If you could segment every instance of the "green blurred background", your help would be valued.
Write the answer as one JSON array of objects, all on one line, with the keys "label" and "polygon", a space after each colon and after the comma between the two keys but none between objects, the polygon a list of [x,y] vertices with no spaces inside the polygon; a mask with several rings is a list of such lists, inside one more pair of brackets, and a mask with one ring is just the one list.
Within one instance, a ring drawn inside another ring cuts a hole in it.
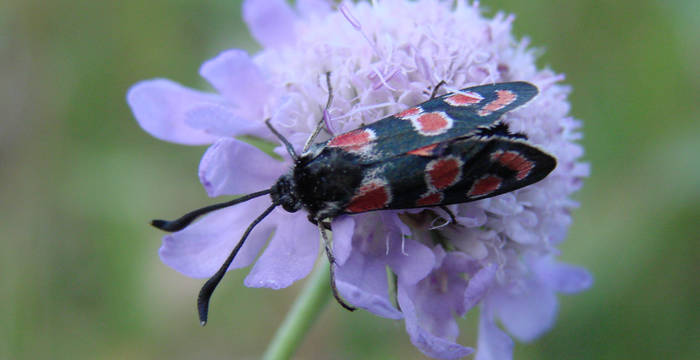
[{"label": "green blurred background", "polygon": [[[0,6],[0,359],[255,359],[261,354],[302,285],[279,291],[242,288],[243,270],[231,273],[216,294],[214,320],[204,329],[196,321],[194,301],[202,280],[190,279],[161,264],[157,256],[161,233],[147,226],[148,218],[175,214],[209,202],[196,177],[197,166],[205,147],[185,147],[158,141],[140,130],[125,102],[125,91],[137,80],[163,76],[194,87],[207,87],[197,74],[199,64],[227,48],[258,49],[241,20],[238,0],[186,1],[9,0]],[[573,86],[572,113],[585,122],[583,142],[594,173],[577,196],[580,202],[568,240],[563,246],[563,260],[588,267],[596,277],[595,287],[580,295],[561,298],[560,314],[555,329],[532,344],[516,344],[516,359],[606,359],[633,358],[700,359],[700,160],[700,3],[696,0],[561,1],[482,1],[483,6],[517,14],[515,32],[545,50],[539,64],[567,74],[567,82]],[[298,359],[355,359],[422,358],[409,342],[402,323],[328,306],[299,351]],[[462,322],[462,344],[475,344],[475,312]]]}]

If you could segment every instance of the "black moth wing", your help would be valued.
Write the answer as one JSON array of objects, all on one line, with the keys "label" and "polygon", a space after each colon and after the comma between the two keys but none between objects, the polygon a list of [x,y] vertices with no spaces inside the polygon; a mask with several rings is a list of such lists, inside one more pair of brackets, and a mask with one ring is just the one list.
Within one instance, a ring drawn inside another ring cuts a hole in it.
[{"label": "black moth wing", "polygon": [[[531,185],[545,178],[557,165],[556,159],[551,155],[522,139],[518,139],[499,137],[488,138],[487,144],[479,155],[472,159],[469,164],[465,164],[464,180],[456,185],[454,189],[447,189],[446,194],[449,203],[458,202],[462,190],[468,187],[468,201],[481,199],[507,193]],[[473,140],[465,140],[455,143],[455,146],[466,146]],[[483,185],[480,189],[476,188],[479,184]],[[499,180],[498,188],[494,187]],[[490,186],[495,188],[492,192]],[[483,191],[483,196],[478,192]],[[473,192],[469,196],[469,191]]]},{"label": "black moth wing", "polygon": [[[539,181],[548,175],[556,166],[555,158],[524,140],[519,138],[502,136],[472,137],[452,140],[436,145],[430,152],[420,153],[409,153],[398,156],[387,162],[368,166],[363,171],[366,176],[362,183],[373,183],[385,184],[387,192],[390,196],[383,209],[404,209],[463,203],[483,199],[519,189]],[[348,213],[360,212],[351,209],[364,209],[371,211],[367,207],[353,206],[355,202],[369,201],[360,197],[352,200],[346,208]]]},{"label": "black moth wing", "polygon": [[494,125],[504,114],[530,101],[538,92],[537,87],[527,82],[507,82],[466,88],[457,92],[445,94],[368,125],[337,136],[324,143],[318,144],[316,148],[328,147],[337,147],[358,155],[357,164],[369,164],[386,160],[423,147],[444,142],[453,139],[475,135],[483,128]]}]

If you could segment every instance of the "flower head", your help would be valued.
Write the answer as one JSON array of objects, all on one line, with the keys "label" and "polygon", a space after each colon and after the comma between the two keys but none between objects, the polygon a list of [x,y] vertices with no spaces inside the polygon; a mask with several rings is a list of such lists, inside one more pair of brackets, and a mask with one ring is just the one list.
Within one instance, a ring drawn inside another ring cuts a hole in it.
[{"label": "flower head", "polygon": [[[262,121],[268,118],[299,152],[320,118],[326,119],[320,141],[428,100],[426,91],[443,79],[450,91],[477,84],[522,80],[535,84],[541,93],[526,106],[502,117],[513,132],[525,133],[530,141],[558,158],[558,166],[546,179],[525,188],[487,199],[449,207],[459,224],[436,227],[435,214],[447,218],[441,209],[373,212],[333,219],[334,251],[337,262],[337,288],[347,301],[380,316],[404,320],[411,341],[425,354],[439,358],[458,358],[474,351],[455,342],[459,331],[455,319],[477,306],[481,307],[477,359],[506,359],[512,356],[512,340],[496,324],[496,319],[518,340],[531,341],[552,326],[557,308],[556,292],[573,293],[589,287],[592,281],[586,270],[556,262],[557,246],[565,237],[575,203],[568,197],[581,187],[581,178],[588,175],[588,166],[578,160],[584,151],[576,142],[579,122],[568,115],[568,87],[558,84],[564,77],[535,67],[535,55],[525,40],[516,40],[511,33],[512,16],[483,17],[476,3],[429,0],[409,1],[393,0],[341,4],[336,11],[324,0],[299,0],[293,9],[282,0],[246,1],[243,5],[244,18],[263,50],[253,56],[241,50],[228,50],[203,64],[199,73],[217,90],[206,94],[163,79],[142,81],[130,89],[127,99],[141,127],[159,139],[190,145],[211,144],[200,162],[199,177],[209,196],[251,193],[269,187],[293,165],[282,144],[274,151],[284,159],[279,161],[235,137],[244,134],[277,141]],[[250,266],[265,247],[244,282],[249,287],[283,288],[308,275],[319,252],[317,228],[306,220],[304,212],[288,213],[279,207],[254,229],[229,268]],[[260,198],[214,212],[188,227],[165,237],[159,253],[164,263],[191,277],[209,277],[220,267],[254,216],[269,206],[269,199]],[[396,276],[396,298],[400,308],[394,307],[386,279],[387,266]],[[323,113],[328,92],[323,74],[330,71],[334,97],[328,113]]]}]

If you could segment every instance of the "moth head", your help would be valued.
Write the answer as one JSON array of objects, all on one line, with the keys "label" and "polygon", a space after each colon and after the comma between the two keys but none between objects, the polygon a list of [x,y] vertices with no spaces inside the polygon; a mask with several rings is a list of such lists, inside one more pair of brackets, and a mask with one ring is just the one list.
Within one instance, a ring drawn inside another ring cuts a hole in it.
[{"label": "moth head", "polygon": [[297,197],[295,189],[296,185],[292,176],[289,172],[288,174],[282,175],[270,189],[270,195],[274,204],[281,205],[287,212],[294,213],[302,208],[301,200]]}]

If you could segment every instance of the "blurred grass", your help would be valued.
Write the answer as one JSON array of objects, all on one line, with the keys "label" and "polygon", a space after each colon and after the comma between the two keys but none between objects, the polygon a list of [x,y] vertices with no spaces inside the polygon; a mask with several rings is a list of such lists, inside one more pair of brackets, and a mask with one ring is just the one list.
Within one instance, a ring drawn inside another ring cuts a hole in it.
[{"label": "blurred grass", "polygon": [[[58,0],[52,2],[11,0],[0,5],[0,210],[0,359],[40,359],[255,358],[261,354],[300,286],[280,291],[242,288],[243,271],[234,272],[225,281],[212,308],[217,317],[204,330],[198,326],[193,304],[201,281],[187,278],[161,264],[156,254],[161,234],[145,225],[152,216],[167,216],[209,202],[196,179],[196,167],[204,148],[176,146],[153,139],[139,129],[124,101],[126,89],[141,78],[166,77],[194,87],[206,87],[196,73],[200,63],[229,47],[257,49],[241,21],[238,1],[108,1]],[[561,312],[555,329],[531,345],[516,344],[517,359],[642,358],[696,359],[700,351],[699,225],[700,203],[700,100],[700,4],[694,0],[593,2],[578,0],[565,2],[500,0],[481,2],[485,7],[516,13],[515,31],[545,50],[539,63],[564,73],[572,87],[572,114],[584,121],[586,157],[594,172],[577,198],[582,203],[562,252],[564,260],[588,267],[596,276],[596,286],[585,294],[561,298]],[[410,344],[401,324],[360,312],[351,314],[330,306],[300,351],[300,358],[420,358]],[[463,343],[474,344],[474,317],[463,320]]]}]

